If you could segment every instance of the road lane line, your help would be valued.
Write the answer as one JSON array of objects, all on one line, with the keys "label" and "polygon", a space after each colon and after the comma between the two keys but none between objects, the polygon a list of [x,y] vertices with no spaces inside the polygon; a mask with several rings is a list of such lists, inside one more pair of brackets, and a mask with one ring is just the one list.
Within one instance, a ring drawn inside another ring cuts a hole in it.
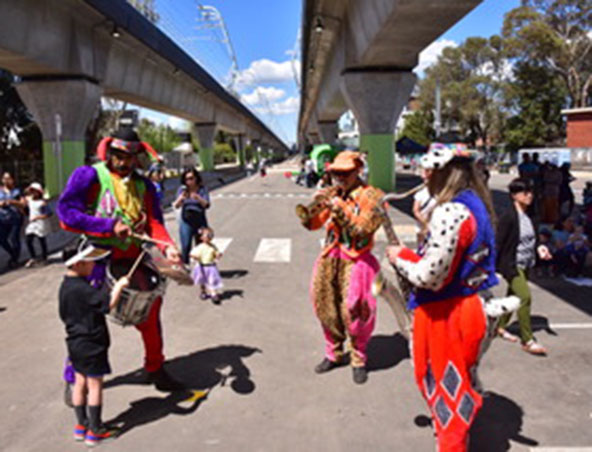
[{"label": "road lane line", "polygon": [[217,237],[213,239],[213,243],[218,249],[223,254],[230,244],[232,242],[233,238],[219,238]]},{"label": "road lane line", "polygon": [[534,447],[529,449],[532,452],[592,452],[592,447]]},{"label": "road lane line", "polygon": [[291,239],[278,239],[265,238],[261,239],[254,258],[254,262],[262,262],[266,263],[275,262],[290,262],[291,256]]},{"label": "road lane line", "polygon": [[[550,329],[592,329],[592,323],[550,323],[548,325]],[[546,323],[533,322],[532,327],[547,327]]]}]

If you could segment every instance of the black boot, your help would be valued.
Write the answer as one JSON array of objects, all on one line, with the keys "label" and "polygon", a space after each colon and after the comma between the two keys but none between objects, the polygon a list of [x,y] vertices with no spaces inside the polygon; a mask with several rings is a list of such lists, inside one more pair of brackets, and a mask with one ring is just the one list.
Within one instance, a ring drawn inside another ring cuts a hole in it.
[{"label": "black boot", "polygon": [[333,369],[342,365],[344,365],[342,363],[338,362],[334,362],[328,359],[329,358],[324,358],[315,368],[315,373],[320,374],[328,372]]},{"label": "black boot", "polygon": [[148,372],[148,380],[155,385],[156,389],[160,391],[167,392],[179,391],[185,389],[183,384],[172,377],[161,367],[160,369],[154,372]]},{"label": "black boot", "polygon": [[357,384],[362,384],[366,382],[368,377],[367,376],[367,372],[365,368],[366,367],[353,367],[353,381]]}]

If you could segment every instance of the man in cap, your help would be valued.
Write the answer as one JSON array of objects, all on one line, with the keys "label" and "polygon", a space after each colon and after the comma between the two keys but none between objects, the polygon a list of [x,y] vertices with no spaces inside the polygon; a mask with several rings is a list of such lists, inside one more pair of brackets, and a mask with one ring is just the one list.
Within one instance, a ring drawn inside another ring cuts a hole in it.
[{"label": "man in cap", "polygon": [[329,167],[335,185],[317,192],[314,200],[322,207],[308,217],[301,216],[303,227],[314,231],[326,224],[327,234],[324,247],[314,267],[310,292],[315,312],[321,324],[325,338],[325,356],[322,362],[316,366],[315,373],[324,373],[344,364],[344,343],[349,336],[351,350],[350,359],[355,383],[362,384],[367,380],[366,365],[366,349],[374,327],[376,315],[376,300],[371,293],[371,284],[379,269],[378,260],[371,254],[374,234],[383,221],[377,209],[383,193],[378,189],[364,184],[359,177],[363,167],[359,152],[345,151],[340,153]]},{"label": "man in cap", "polygon": [[[82,166],[73,172],[58,202],[57,212],[63,229],[83,234],[93,241],[112,250],[111,260],[134,259],[141,253],[140,243],[133,235],[146,234],[162,243],[158,246],[169,261],[180,263],[180,254],[165,228],[162,212],[156,196],[154,185],[135,171],[142,161],[156,153],[148,144],[141,141],[132,129],[127,128],[118,130],[112,137],[104,138],[98,146],[97,155],[101,161],[92,166]],[[144,367],[148,375],[148,380],[154,383],[158,389],[166,391],[180,388],[180,384],[172,379],[163,369],[164,360],[162,331],[160,323],[161,296],[152,305],[148,319],[135,327],[141,332],[145,350]],[[103,281],[105,276],[105,266],[97,266],[93,275],[94,281]]]}]

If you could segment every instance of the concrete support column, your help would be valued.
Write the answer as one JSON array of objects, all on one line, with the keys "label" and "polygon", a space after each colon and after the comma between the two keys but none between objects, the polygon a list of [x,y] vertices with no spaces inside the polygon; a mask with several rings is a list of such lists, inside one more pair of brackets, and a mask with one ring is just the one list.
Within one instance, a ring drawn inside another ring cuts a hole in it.
[{"label": "concrete support column", "polygon": [[337,121],[318,121],[318,127],[321,141],[325,144],[334,145],[336,144],[338,136],[338,125]]},{"label": "concrete support column", "polygon": [[368,153],[369,183],[387,192],[392,191],[395,186],[395,166],[394,131],[399,115],[407,103],[416,81],[416,76],[411,71],[375,72],[362,72],[352,71],[343,73],[340,87],[348,105],[353,112],[359,125],[360,133],[360,151]]},{"label": "concrete support column", "polygon": [[241,168],[244,168],[246,163],[245,140],[245,136],[242,134],[237,134],[234,138],[235,147],[237,151],[237,162]]},{"label": "concrete support column", "polygon": [[20,96],[40,128],[43,136],[44,184],[50,196],[56,196],[62,191],[71,173],[78,167],[85,164],[85,135],[88,125],[94,114],[101,97],[102,89],[96,84],[83,79],[57,79],[45,78],[41,80],[28,80],[20,83],[16,86]]},{"label": "concrete support column", "polygon": [[199,154],[201,165],[201,171],[210,171],[214,170],[214,141],[217,125],[217,124],[213,122],[211,123],[198,123],[194,124],[194,129],[200,145]]}]

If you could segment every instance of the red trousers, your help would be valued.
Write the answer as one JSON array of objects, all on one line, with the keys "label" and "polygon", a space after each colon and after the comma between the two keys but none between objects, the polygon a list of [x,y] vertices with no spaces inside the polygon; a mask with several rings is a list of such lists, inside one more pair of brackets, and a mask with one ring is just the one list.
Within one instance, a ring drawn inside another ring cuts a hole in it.
[{"label": "red trousers", "polygon": [[466,297],[459,297],[448,300],[422,304],[415,311],[413,325],[412,350],[416,382],[430,409],[434,422],[439,452],[466,452],[468,445],[468,432],[476,414],[482,405],[482,396],[473,389],[470,373],[471,367],[477,364],[480,346],[486,332],[486,318],[481,301],[476,294]]}]

